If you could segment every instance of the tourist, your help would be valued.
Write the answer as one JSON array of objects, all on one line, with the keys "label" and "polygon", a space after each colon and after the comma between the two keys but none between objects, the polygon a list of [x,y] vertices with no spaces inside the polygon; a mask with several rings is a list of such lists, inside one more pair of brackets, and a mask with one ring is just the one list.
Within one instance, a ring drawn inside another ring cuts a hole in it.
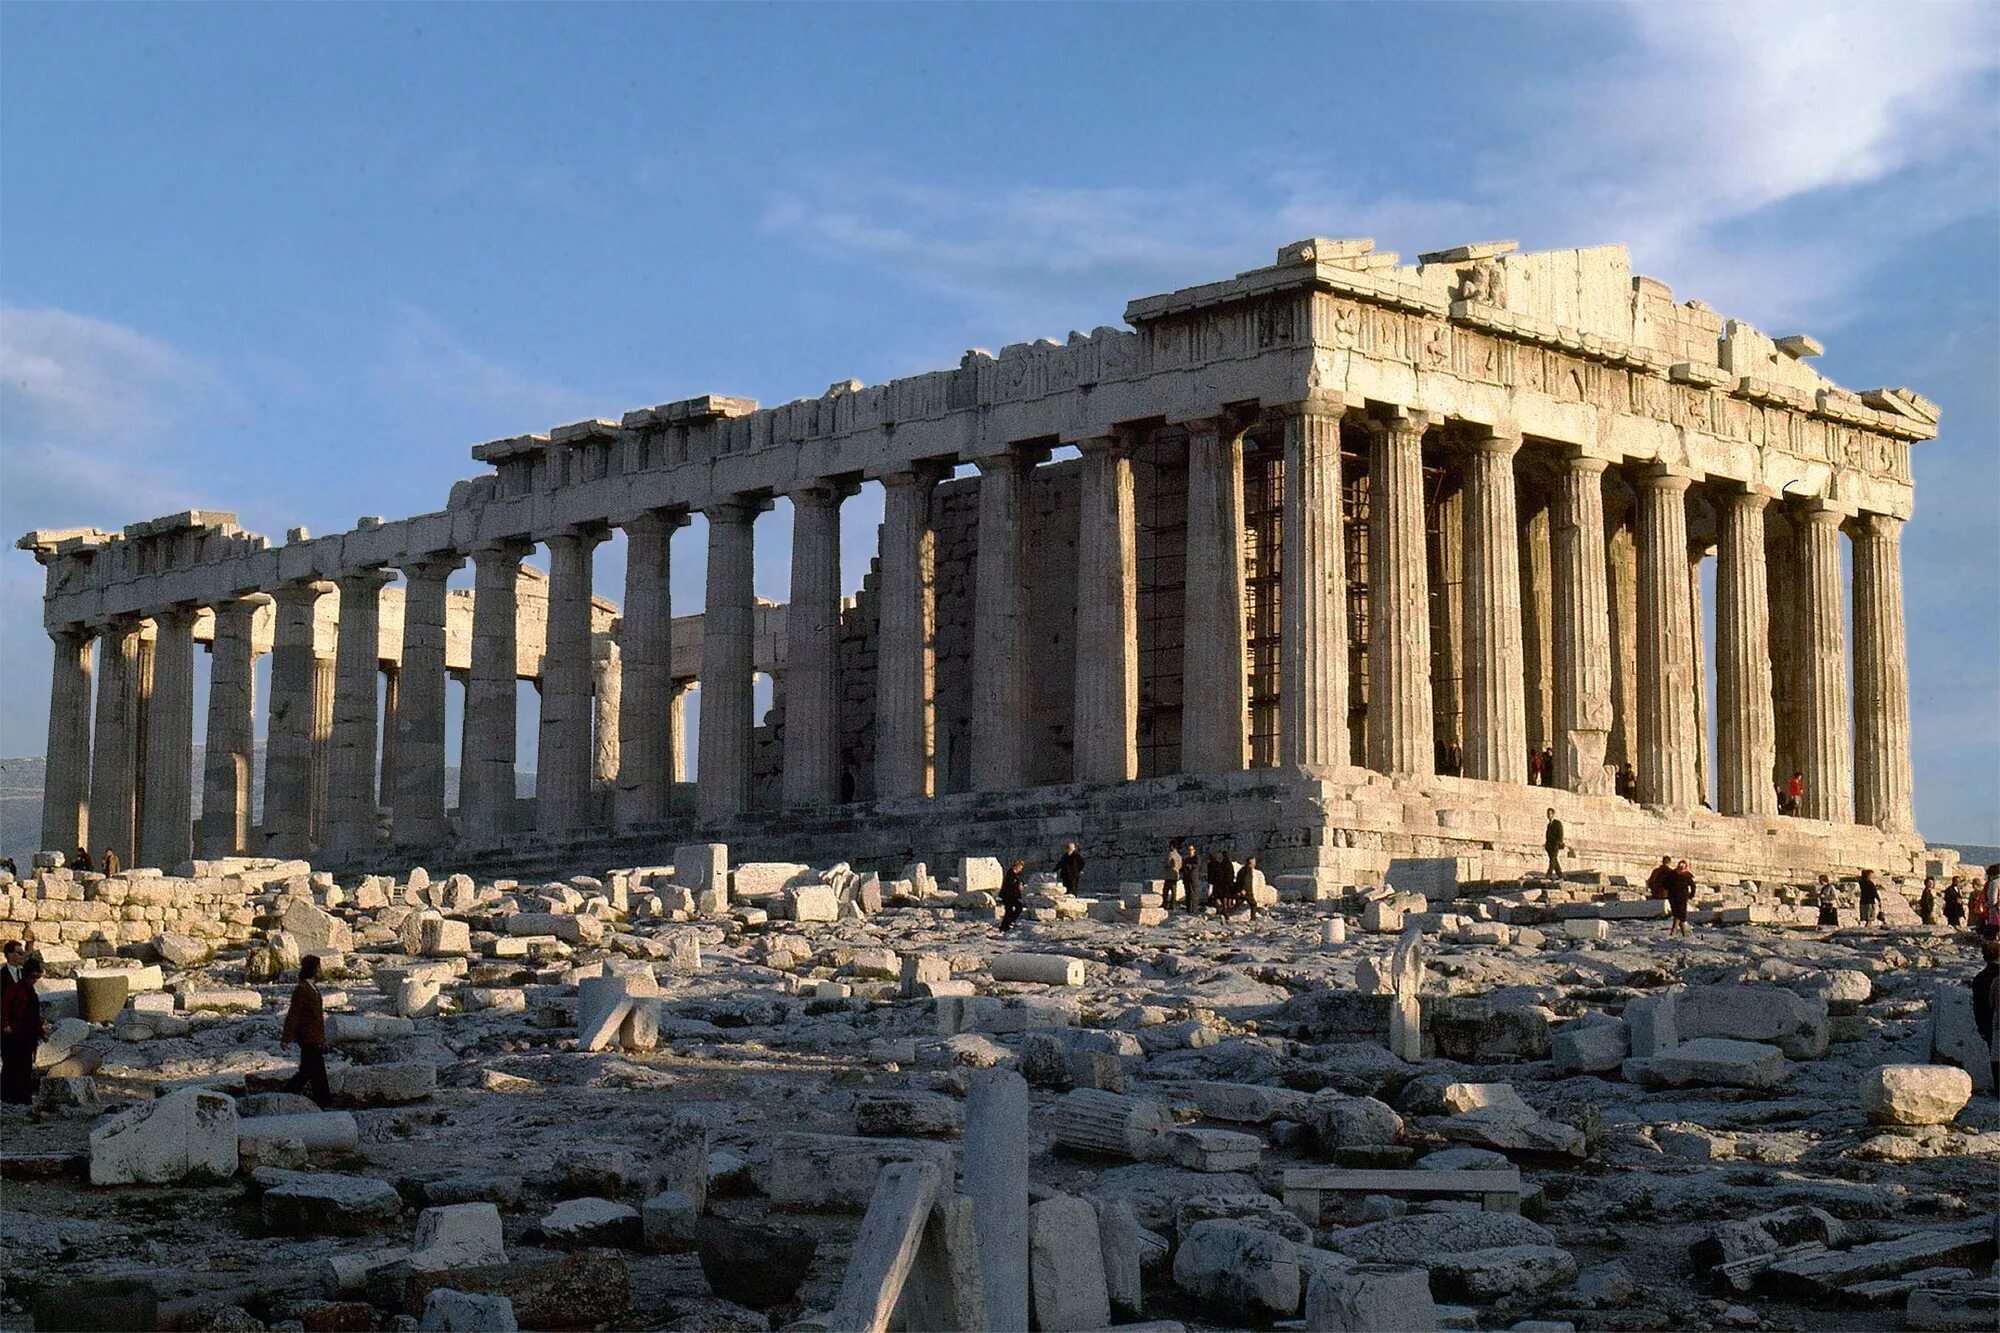
[{"label": "tourist", "polygon": [[90,871],[93,867],[87,848],[79,846],[74,853],[72,868],[79,871]]},{"label": "tourist", "polygon": [[1182,857],[1177,840],[1169,840],[1164,862],[1163,889],[1163,906],[1170,910],[1173,906],[1181,881]]},{"label": "tourist", "polygon": [[1527,759],[1528,785],[1535,786],[1543,785],[1542,762],[1542,755],[1540,750],[1530,746],[1528,750]]},{"label": "tourist", "polygon": [[1560,865],[1560,854],[1566,847],[1564,826],[1556,816],[1555,808],[1548,808],[1546,812],[1547,823],[1545,827],[1545,835],[1544,844],[1548,859],[1547,875],[1551,878],[1559,878],[1562,872]]},{"label": "tourist", "polygon": [[1874,880],[1872,870],[1865,869],[1861,872],[1859,888],[1859,908],[1861,922],[1865,924],[1875,921],[1880,912],[1880,890]]},{"label": "tourist", "polygon": [[1818,908],[1817,923],[1820,927],[1835,928],[1839,927],[1837,891],[1827,875],[1821,874],[1816,881],[1815,894]]},{"label": "tourist", "polygon": [[1927,877],[1917,905],[1918,914],[1922,925],[1931,926],[1936,925],[1937,902],[1935,877]]},{"label": "tourist", "polygon": [[1663,855],[1659,865],[1648,875],[1647,886],[1650,898],[1656,900],[1664,900],[1668,898],[1674,874],[1671,857]]},{"label": "tourist", "polygon": [[1987,867],[1987,878],[1981,892],[1981,909],[1975,914],[1974,928],[1984,939],[1991,941],[2000,938],[2000,863]]},{"label": "tourist", "polygon": [[1201,868],[1196,845],[1190,840],[1185,845],[1182,857],[1180,877],[1184,901],[1184,911],[1197,914],[1200,910],[1199,891]]},{"label": "tourist", "polygon": [[1960,880],[1954,876],[1953,881],[1947,886],[1943,896],[1943,912],[1947,924],[1953,928],[1962,928],[1965,920],[1965,901],[1960,886]]},{"label": "tourist", "polygon": [[1259,914],[1255,899],[1254,889],[1257,876],[1257,856],[1253,854],[1247,858],[1237,872],[1233,882],[1228,909],[1222,913],[1225,919],[1238,907],[1247,906],[1250,918],[1255,921]]},{"label": "tourist", "polygon": [[1233,894],[1235,877],[1233,865],[1229,857],[1218,850],[1212,850],[1207,859],[1205,876],[1208,887],[1208,897],[1204,906],[1215,906],[1219,909]]},{"label": "tourist", "polygon": [[1780,814],[1796,817],[1800,811],[1804,788],[1803,772],[1795,769],[1784,790],[1784,797],[1780,805]]},{"label": "tourist", "polygon": [[1078,849],[1077,842],[1071,841],[1066,844],[1064,852],[1055,865],[1055,870],[1066,891],[1072,895],[1078,892],[1085,865],[1085,860]]},{"label": "tourist", "polygon": [[22,980],[27,957],[24,944],[17,940],[8,940],[0,949],[0,955],[4,955],[4,963],[0,963],[0,1001],[4,1001],[6,991]]},{"label": "tourist", "polygon": [[1982,956],[1985,966],[1971,981],[1973,1016],[1977,1030],[1987,1044],[1994,1077],[1993,1088],[1996,1098],[2000,1100],[2000,1031],[1996,1031],[1995,1015],[1996,988],[2000,983],[2000,941],[1988,940],[1982,945]]},{"label": "tourist", "polygon": [[13,857],[0,858],[0,870],[4,870],[9,877],[18,879],[19,875],[18,867]]},{"label": "tourist", "polygon": [[298,982],[292,994],[281,1032],[280,1046],[282,1051],[296,1041],[300,1049],[299,1070],[284,1086],[284,1091],[295,1094],[306,1088],[315,1104],[324,1109],[331,1100],[324,1059],[326,1040],[322,997],[315,983],[321,970],[321,959],[316,955],[307,955],[300,962]]},{"label": "tourist", "polygon": [[1670,937],[1676,935],[1684,938],[1688,936],[1688,909],[1695,886],[1695,878],[1684,858],[1670,873],[1667,895],[1671,914]]},{"label": "tourist", "polygon": [[1539,757],[1541,780],[1541,785],[1548,787],[1554,787],[1554,755],[1551,747],[1545,745],[1541,751]]},{"label": "tourist", "polygon": [[42,976],[43,966],[39,956],[30,956],[22,963],[19,979],[8,985],[0,996],[0,1102],[21,1105],[30,1104],[33,1095],[35,1054],[44,1032],[37,983]]},{"label": "tourist", "polygon": [[107,847],[100,861],[103,873],[107,876],[114,876],[118,874],[121,868],[121,862],[114,848]]},{"label": "tourist", "polygon": [[1620,765],[1616,771],[1614,781],[1615,794],[1620,798],[1636,802],[1638,798],[1638,785],[1635,769],[1627,762]]}]

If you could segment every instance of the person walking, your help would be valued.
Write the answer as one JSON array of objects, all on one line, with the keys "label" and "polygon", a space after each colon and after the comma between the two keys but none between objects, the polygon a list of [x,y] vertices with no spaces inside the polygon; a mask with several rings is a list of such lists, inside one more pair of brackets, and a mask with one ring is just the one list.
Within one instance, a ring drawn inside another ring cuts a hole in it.
[{"label": "person walking", "polygon": [[1067,893],[1077,894],[1085,866],[1085,859],[1081,854],[1075,841],[1066,842],[1065,850],[1055,865],[1055,870]]},{"label": "person walking", "polygon": [[1667,887],[1667,896],[1671,915],[1670,936],[1688,937],[1688,910],[1696,881],[1685,858],[1670,873],[1670,880]]},{"label": "person walking", "polygon": [[43,974],[42,962],[38,956],[28,956],[22,965],[19,979],[6,986],[0,998],[0,1102],[27,1106],[33,1099],[35,1054],[44,1034],[37,983]]},{"label": "person walking", "polygon": [[1663,855],[1660,862],[1649,875],[1647,882],[1649,898],[1656,900],[1664,900],[1668,898],[1674,874],[1671,857]]},{"label": "person walking", "polygon": [[1201,864],[1195,843],[1191,841],[1186,843],[1183,851],[1180,875],[1185,912],[1192,914],[1200,912],[1200,892]]},{"label": "person walking", "polygon": [[1803,771],[1795,770],[1786,784],[1784,791],[1784,798],[1780,806],[1780,815],[1797,816],[1800,810],[1804,788]]},{"label": "person walking", "polygon": [[1860,877],[1858,901],[1861,921],[1865,924],[1875,921],[1880,914],[1880,890],[1874,880],[1872,870],[1863,869]]},{"label": "person walking", "polygon": [[1923,889],[1918,900],[1917,909],[1920,921],[1923,925],[1932,926],[1936,924],[1937,902],[1935,877],[1926,877]]},{"label": "person walking", "polygon": [[280,1051],[297,1042],[300,1051],[298,1072],[285,1084],[284,1091],[295,1094],[305,1089],[316,1104],[325,1109],[331,1100],[324,1059],[326,1040],[322,997],[315,983],[322,969],[319,955],[307,955],[300,962],[299,980],[293,991],[281,1031]]},{"label": "person walking", "polygon": [[22,980],[27,956],[24,944],[18,940],[8,940],[0,949],[0,958],[4,958],[4,962],[0,962],[0,998],[4,998],[6,991]]},{"label": "person walking", "polygon": [[1004,913],[999,927],[1000,933],[1005,933],[1013,927],[1021,914],[1024,906],[1024,891],[1021,877],[1026,863],[1020,859],[1010,863],[1004,875],[998,897]]},{"label": "person walking", "polygon": [[1247,858],[1237,871],[1232,886],[1229,909],[1223,913],[1225,919],[1238,907],[1247,906],[1250,918],[1254,921],[1259,915],[1254,892],[1257,875],[1257,856],[1253,854]]},{"label": "person walking", "polygon": [[1208,887],[1208,898],[1204,906],[1215,906],[1220,911],[1234,893],[1234,870],[1230,859],[1218,850],[1211,850],[1206,863],[1206,879]]},{"label": "person walking", "polygon": [[1961,891],[1959,879],[1956,878],[1947,886],[1943,895],[1943,913],[1947,924],[1954,928],[1962,928],[1965,918],[1965,901]]},{"label": "person walking", "polygon": [[1971,982],[1973,1015],[1976,1028],[1987,1044],[1994,1079],[1993,1088],[1996,1099],[2000,1099],[2000,1028],[1995,1021],[1996,991],[2000,986],[2000,941],[1988,940],[1982,945],[1982,958],[1985,965]]},{"label": "person walking", "polygon": [[1826,874],[1821,874],[1818,878],[1815,889],[1815,896],[1818,910],[1817,921],[1818,926],[1826,928],[1839,928],[1837,891]]},{"label": "person walking", "polygon": [[1564,824],[1556,817],[1555,808],[1548,808],[1546,812],[1547,821],[1544,844],[1548,859],[1547,875],[1551,878],[1559,878],[1561,874],[1560,855],[1566,847]]}]

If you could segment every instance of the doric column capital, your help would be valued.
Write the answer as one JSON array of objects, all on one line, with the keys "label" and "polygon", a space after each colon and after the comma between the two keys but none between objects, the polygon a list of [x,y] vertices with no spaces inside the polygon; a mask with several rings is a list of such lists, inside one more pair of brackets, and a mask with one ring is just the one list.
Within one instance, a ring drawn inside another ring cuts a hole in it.
[{"label": "doric column capital", "polygon": [[719,498],[699,507],[699,511],[711,526],[726,525],[750,525],[760,513],[769,509],[772,502],[768,497],[744,494]]},{"label": "doric column capital", "polygon": [[629,535],[645,535],[670,536],[690,521],[690,512],[681,508],[662,508],[646,510],[619,521],[615,524]]},{"label": "doric column capital", "polygon": [[1475,426],[1465,432],[1463,440],[1467,448],[1476,453],[1510,458],[1522,448],[1523,437],[1517,428],[1490,426]]},{"label": "doric column capital", "polygon": [[269,590],[268,594],[279,608],[312,607],[323,597],[335,591],[335,584],[321,580],[305,580],[282,584]]},{"label": "doric column capital", "polygon": [[794,506],[836,506],[859,491],[860,482],[852,478],[830,478],[822,477],[798,481],[787,486],[780,492],[788,498]]},{"label": "doric column capital", "polygon": [[589,522],[562,526],[539,535],[538,540],[553,549],[560,545],[564,548],[588,552],[609,538],[608,525],[600,522]]},{"label": "doric column capital", "polygon": [[465,557],[458,552],[433,552],[409,559],[398,566],[407,582],[412,584],[422,581],[443,582],[465,565]]},{"label": "doric column capital", "polygon": [[517,566],[526,558],[533,548],[533,543],[524,539],[502,539],[474,545],[468,553],[476,569],[512,566]]},{"label": "doric column capital", "polygon": [[1345,395],[1333,390],[1314,389],[1309,391],[1306,397],[1298,401],[1280,404],[1269,409],[1273,414],[1285,418],[1313,416],[1340,417],[1345,415],[1348,405]]},{"label": "doric column capital", "polygon": [[878,475],[876,479],[887,489],[927,488],[936,485],[949,469],[946,464],[928,460],[921,460]]},{"label": "doric column capital", "polygon": [[1683,495],[1688,491],[1696,479],[1692,473],[1656,464],[1644,464],[1629,470],[1627,475],[1629,481],[1636,490],[1665,494]]},{"label": "doric column capital", "polygon": [[1556,464],[1559,471],[1566,474],[1602,476],[1612,464],[1610,459],[1578,452],[1569,452],[1560,456]]},{"label": "doric column capital", "polygon": [[1775,497],[1775,492],[1767,488],[1745,484],[1723,486],[1716,490],[1712,497],[1717,504],[1727,509],[1750,515],[1761,514]]},{"label": "doric column capital", "polygon": [[334,581],[343,592],[365,592],[371,590],[378,590],[394,580],[394,575],[387,569],[379,566],[348,570],[338,575]]},{"label": "doric column capital", "polygon": [[1364,424],[1373,436],[1421,436],[1433,423],[1433,414],[1427,411],[1400,405],[1370,401],[1367,406],[1367,413]]},{"label": "doric column capital", "polygon": [[199,615],[200,605],[194,602],[181,602],[171,604],[152,613],[150,617],[160,631],[164,632],[170,629],[191,631]]},{"label": "doric column capital", "polygon": [[1858,538],[1864,538],[1885,542],[1899,542],[1906,519],[1890,514],[1865,512],[1856,516],[1852,522],[1852,533]]},{"label": "doric column capital", "polygon": [[1085,457],[1094,456],[1130,457],[1136,449],[1141,439],[1141,432],[1131,429],[1115,429],[1112,433],[1071,441]]}]

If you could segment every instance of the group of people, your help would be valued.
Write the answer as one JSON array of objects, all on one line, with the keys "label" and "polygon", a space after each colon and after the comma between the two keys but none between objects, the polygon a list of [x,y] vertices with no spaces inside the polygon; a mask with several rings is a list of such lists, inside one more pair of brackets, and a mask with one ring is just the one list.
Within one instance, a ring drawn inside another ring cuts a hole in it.
[{"label": "group of people", "polygon": [[[1258,856],[1252,854],[1239,866],[1222,850],[1212,849],[1204,861],[1193,841],[1170,840],[1164,861],[1164,906],[1172,911],[1178,899],[1184,911],[1191,914],[1214,908],[1225,921],[1237,910],[1246,909],[1254,920],[1259,914],[1253,891],[1257,875]],[[998,897],[1002,913],[999,929],[1003,933],[1013,928],[1024,910],[1026,861],[1016,858],[1005,865]],[[1076,843],[1071,841],[1053,865],[1053,872],[1069,894],[1078,892],[1086,863]],[[1204,882],[1207,887],[1206,897],[1201,893]]]},{"label": "group of people", "polygon": [[1970,928],[1988,940],[2000,936],[2000,866],[1988,867],[1986,880],[1967,885],[1964,876],[1955,875],[1939,894],[1937,877],[1927,877],[1917,905],[1918,918],[1926,925],[1937,924],[1940,909],[1945,923],[1954,928]]},{"label": "group of people", "polygon": [[1665,900],[1669,906],[1671,922],[1668,935],[1685,937],[1689,936],[1688,911],[1696,881],[1688,861],[1683,858],[1676,863],[1671,856],[1663,855],[1660,862],[1649,875],[1647,885],[1650,898]]}]

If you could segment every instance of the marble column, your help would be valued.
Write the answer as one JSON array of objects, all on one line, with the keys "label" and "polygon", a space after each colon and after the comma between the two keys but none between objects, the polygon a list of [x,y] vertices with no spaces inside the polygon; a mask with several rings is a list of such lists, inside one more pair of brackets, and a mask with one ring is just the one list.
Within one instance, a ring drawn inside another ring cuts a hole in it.
[{"label": "marble column", "polygon": [[[1425,540],[1432,701],[1433,755],[1438,772],[1462,773],[1466,714],[1463,694],[1465,683],[1464,609],[1465,605],[1464,543],[1465,499],[1460,479],[1447,476],[1438,492],[1426,496],[1426,507],[1435,506],[1434,514],[1427,513]],[[1455,764],[1445,761],[1455,754]]]},{"label": "marble column", "polygon": [[1604,459],[1573,455],[1561,461],[1550,509],[1550,558],[1552,597],[1552,677],[1551,714],[1556,784],[1570,791],[1603,795],[1613,790],[1606,769],[1613,708],[1610,624],[1606,578],[1606,539],[1603,500]]},{"label": "marble column", "polygon": [[702,511],[708,523],[708,547],[700,672],[700,726],[698,738],[697,807],[700,818],[709,821],[742,813],[751,809],[753,784],[754,700],[754,523],[759,507],[756,503],[733,501],[710,505]]},{"label": "marble column", "polygon": [[270,594],[275,603],[261,829],[263,854],[276,857],[305,857],[312,851],[313,778],[316,707],[315,613],[318,602],[331,586],[319,581],[281,585]]},{"label": "marble column", "polygon": [[1840,550],[1842,511],[1822,502],[1810,502],[1795,511],[1799,518],[1798,545],[1802,647],[1802,734],[1800,740],[1804,786],[1800,812],[1803,817],[1844,824],[1853,822],[1853,778],[1849,741],[1850,724]]},{"label": "marble column", "polygon": [[1426,414],[1396,409],[1389,415],[1371,419],[1369,568],[1371,576],[1368,741],[1370,767],[1391,774],[1431,774],[1434,757],[1422,456]]},{"label": "marble column", "polygon": [[1137,537],[1134,476],[1129,441],[1119,436],[1084,440],[1079,499],[1076,646],[1074,672],[1074,776],[1078,782],[1121,782],[1136,779],[1138,706]]},{"label": "marble column", "polygon": [[88,827],[93,855],[100,859],[106,850],[115,851],[126,865],[135,864],[135,809],[138,774],[138,659],[140,627],[136,620],[116,620],[98,630],[101,643],[92,744],[90,799]]},{"label": "marble column", "polygon": [[395,842],[408,846],[442,843],[447,834],[445,793],[447,676],[446,647],[447,580],[464,565],[464,557],[451,553],[431,555],[401,566],[405,581],[402,657],[398,678],[395,761],[391,790]]},{"label": "marble column", "polygon": [[1738,489],[1717,496],[1720,530],[1717,569],[1717,738],[1717,810],[1724,815],[1769,816],[1777,812],[1772,773],[1775,743],[1770,622],[1764,516],[1769,496],[1756,490]]},{"label": "marble column", "polygon": [[254,679],[254,620],[267,599],[260,596],[228,599],[215,605],[206,727],[202,809],[198,841],[202,857],[214,859],[251,852],[251,805],[253,786],[255,696]]},{"label": "marble column", "polygon": [[376,807],[378,811],[378,828],[380,811],[393,808],[395,797],[395,775],[399,770],[397,754],[401,700],[401,662],[384,660],[380,665],[380,691],[381,707],[378,742]]},{"label": "marble column", "polygon": [[685,720],[687,696],[694,681],[675,679],[672,684],[666,722],[666,746],[668,754],[671,783],[678,784],[688,781],[687,773]]},{"label": "marble column", "polygon": [[336,581],[340,597],[327,799],[327,845],[337,851],[373,845],[378,835],[377,779],[380,705],[380,592],[391,576],[379,568],[346,573]]},{"label": "marble column", "polygon": [[196,608],[190,605],[170,609],[154,616],[156,630],[144,769],[145,790],[140,837],[140,863],[174,873],[175,867],[193,857],[192,783],[194,639]]},{"label": "marble column", "polygon": [[1342,404],[1307,402],[1287,411],[1284,418],[1284,488],[1281,533],[1280,723],[1279,763],[1290,765],[1333,766],[1349,762],[1346,608],[1347,595],[1342,503],[1341,446]]},{"label": "marble column", "polygon": [[1641,473],[1635,481],[1638,497],[1636,536],[1638,564],[1637,611],[1637,773],[1640,800],[1647,804],[1687,808],[1697,804],[1694,696],[1694,634],[1688,590],[1685,496],[1692,478],[1652,469]]},{"label": "marble column", "polygon": [[1526,739],[1523,632],[1517,515],[1513,461],[1522,441],[1518,435],[1490,433],[1472,440],[1465,459],[1463,520],[1464,578],[1465,708],[1464,777],[1524,784]]},{"label": "marble column", "polygon": [[459,809],[462,836],[471,841],[492,842],[509,831],[515,807],[519,662],[517,587],[521,562],[528,548],[522,543],[497,543],[472,551],[475,574],[471,653],[464,714],[463,754]]},{"label": "marble column", "polygon": [[1900,547],[1903,519],[1884,514],[1864,514],[1855,522],[1853,540],[1855,661],[1856,821],[1900,834],[1913,832],[1908,675]]},{"label": "marble column", "polygon": [[53,659],[45,768],[41,848],[72,858],[79,847],[87,847],[91,759],[92,661],[93,634],[79,627],[52,631]]},{"label": "marble column", "polygon": [[308,835],[312,847],[323,848],[330,845],[329,809],[331,805],[333,733],[336,673],[336,654],[321,654],[316,651],[312,660],[312,707],[310,727],[310,782],[308,802]]},{"label": "marble column", "polygon": [[621,764],[621,729],[623,680],[622,649],[614,639],[593,637],[593,749],[592,774],[593,790],[603,789],[612,794],[615,814],[615,788]]},{"label": "marble column", "polygon": [[881,529],[875,727],[876,796],[887,799],[931,794],[930,741],[934,659],[931,500],[937,474],[932,469],[897,472],[884,477],[884,517]]},{"label": "marble column", "polygon": [[1029,463],[1018,451],[978,460],[977,538],[974,566],[974,615],[972,668],[972,731],[971,784],[974,790],[1008,790],[1025,786],[1030,728],[1027,704],[1027,605],[1024,559],[1026,528],[1024,516]]},{"label": "marble column", "polygon": [[1241,431],[1229,423],[1213,419],[1188,422],[1187,501],[1181,770],[1192,773],[1230,772],[1245,767],[1248,749],[1248,656],[1244,554],[1244,504]]},{"label": "marble column", "polygon": [[687,521],[683,512],[652,511],[622,525],[627,539],[625,588],[620,633],[620,697],[618,771],[613,813],[620,828],[659,823],[667,819],[674,778],[669,750],[668,710],[674,690],[672,664],[671,544],[673,533]]},{"label": "marble column", "polygon": [[1767,506],[1765,517],[1765,556],[1770,623],[1769,632],[1774,724],[1774,758],[1770,777],[1775,789],[1786,784],[1794,772],[1802,772],[1802,756],[1799,748],[1802,678],[1802,631],[1799,619],[1799,588],[1796,526],[1782,505]]},{"label": "marble column", "polygon": [[604,535],[596,530],[572,529],[547,537],[550,562],[545,643],[542,664],[536,797],[536,826],[543,833],[564,833],[590,823],[592,763],[593,681],[593,552]]},{"label": "marble column", "polygon": [[786,616],[786,679],[782,760],[782,800],[786,807],[823,807],[841,802],[841,734],[839,648],[841,623],[840,510],[845,488],[822,482],[792,489],[793,528],[789,600]]},{"label": "marble column", "polygon": [[1550,543],[1551,507],[1544,498],[1516,496],[1524,515],[1519,527],[1518,557],[1520,569],[1526,742],[1531,751],[1554,750],[1555,740],[1552,720],[1553,702],[1552,556]]},{"label": "marble column", "polygon": [[1636,529],[1633,514],[1629,509],[1614,526],[1607,523],[1606,569],[1607,603],[1611,635],[1611,667],[1612,719],[1606,756],[1613,765],[1631,765],[1636,775],[1638,744],[1638,563]]}]

